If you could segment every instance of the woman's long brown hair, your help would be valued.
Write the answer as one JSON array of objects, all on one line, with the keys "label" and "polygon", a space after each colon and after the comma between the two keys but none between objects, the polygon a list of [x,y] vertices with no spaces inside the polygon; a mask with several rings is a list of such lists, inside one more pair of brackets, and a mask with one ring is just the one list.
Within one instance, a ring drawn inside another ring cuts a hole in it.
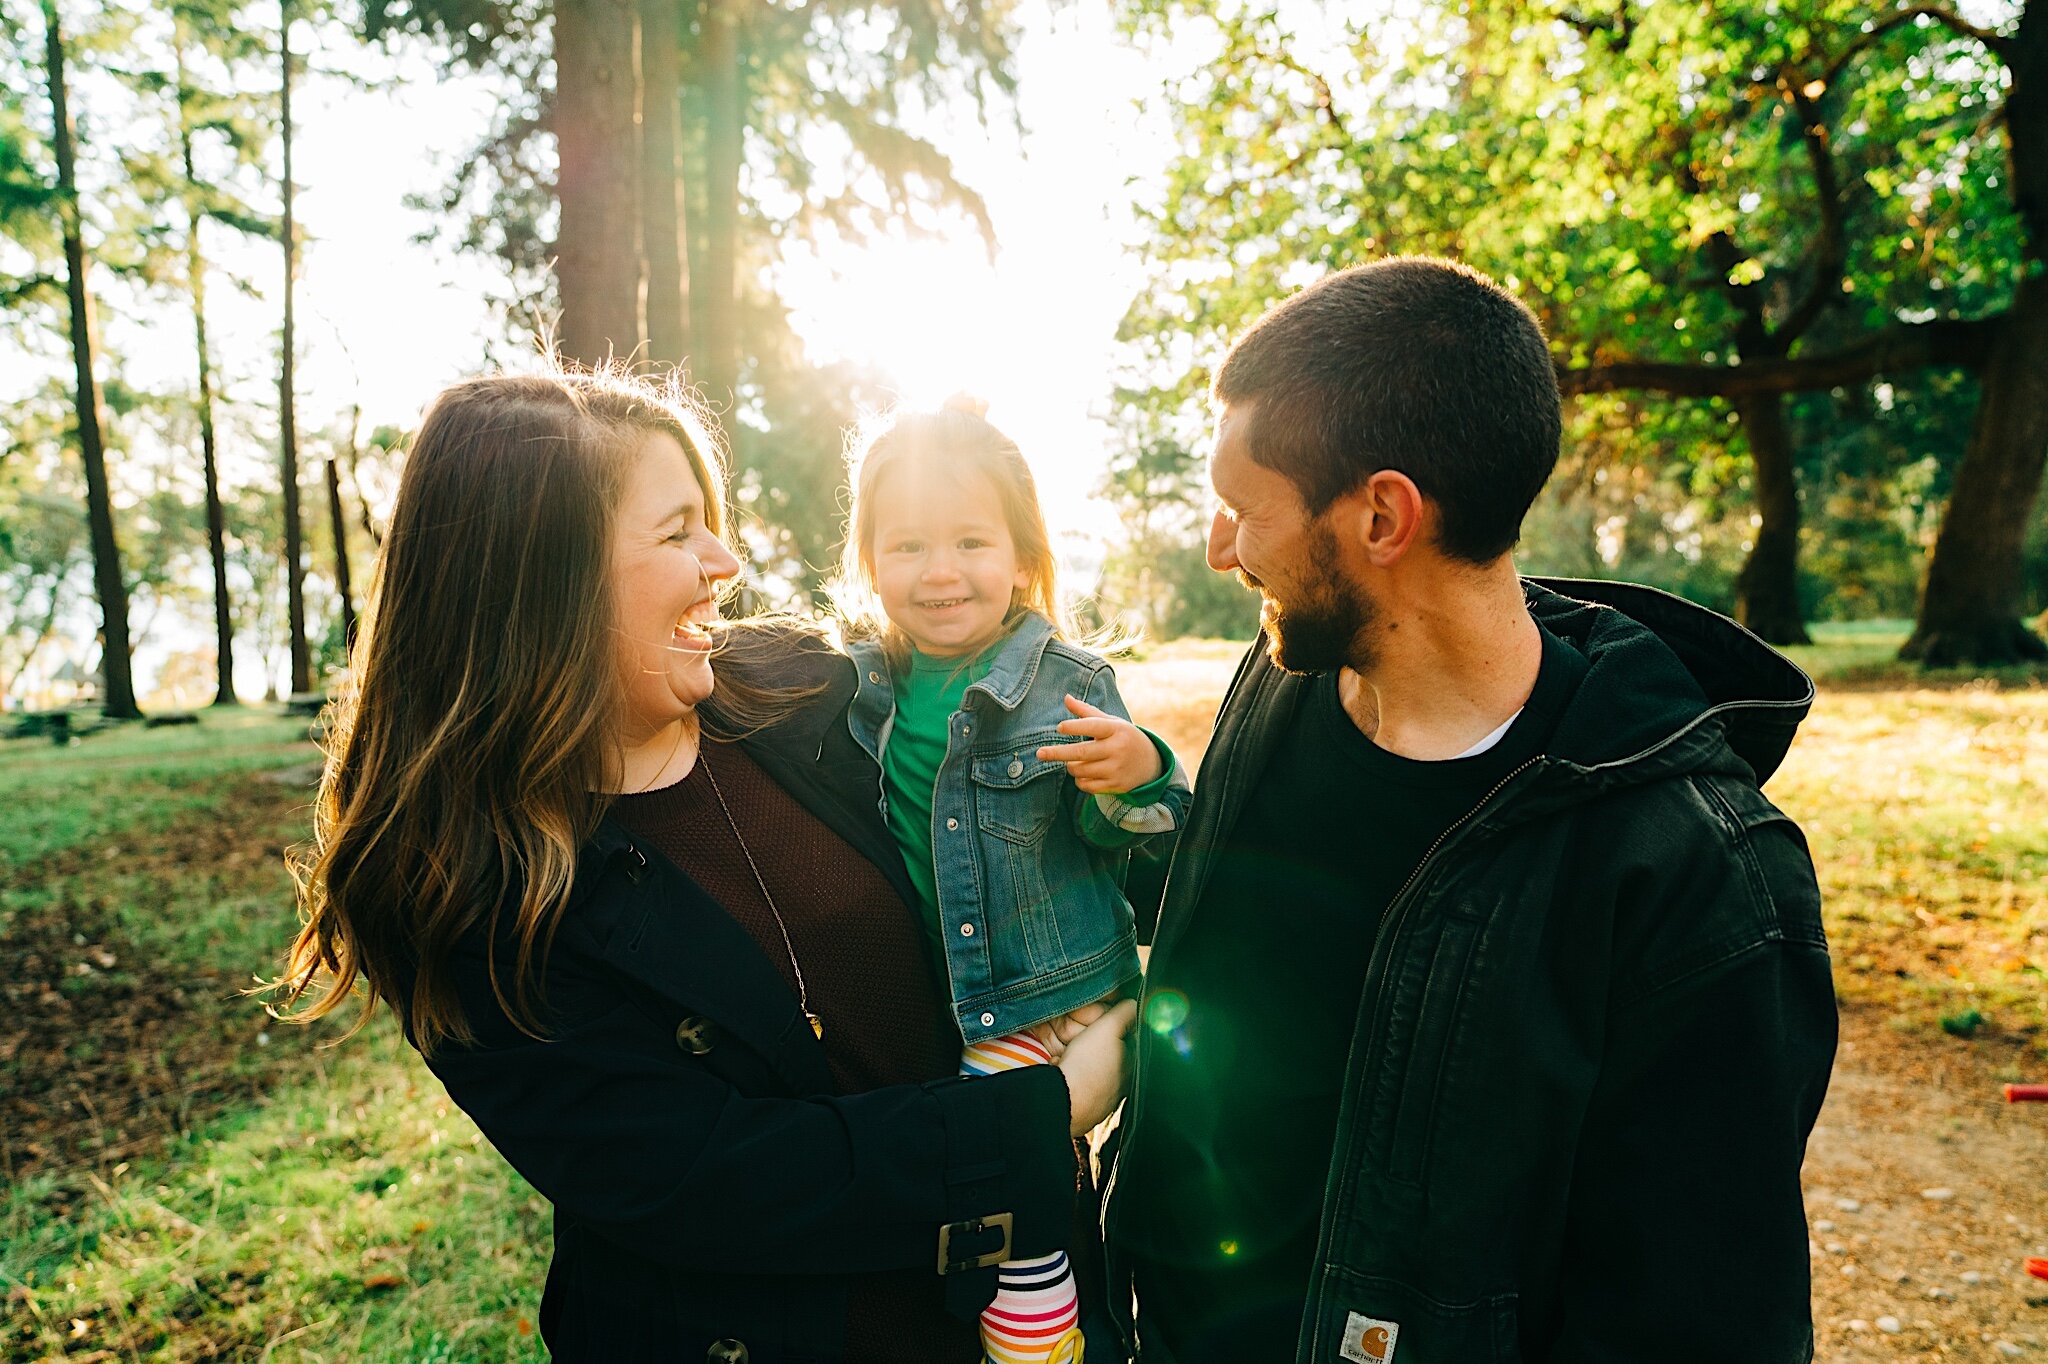
[{"label": "woman's long brown hair", "polygon": [[[422,1049],[475,1037],[447,965],[458,944],[472,937],[484,946],[496,1004],[522,1031],[543,1035],[537,978],[569,895],[579,849],[603,816],[622,703],[610,571],[613,525],[631,466],[652,434],[674,436],[702,486],[710,530],[722,534],[723,483],[717,446],[685,396],[620,374],[560,373],[480,378],[446,389],[428,409],[406,459],[372,594],[351,657],[352,682],[332,707],[312,842],[291,854],[304,922],[271,993],[279,1016],[303,1022],[334,1012],[362,980],[369,988],[361,1023],[380,999],[402,1010],[409,1037]],[[715,701],[699,709],[715,733],[755,729],[786,708],[796,694],[749,683],[742,668],[720,672]]]}]

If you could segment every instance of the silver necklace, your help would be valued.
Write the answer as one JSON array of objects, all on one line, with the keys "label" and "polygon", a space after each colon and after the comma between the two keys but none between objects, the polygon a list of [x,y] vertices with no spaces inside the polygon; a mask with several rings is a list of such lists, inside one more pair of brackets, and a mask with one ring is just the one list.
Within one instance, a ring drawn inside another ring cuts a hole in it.
[{"label": "silver necklace", "polygon": [[822,1041],[823,1027],[821,1018],[808,1010],[806,983],[785,922],[762,876],[736,821],[731,814],[715,776],[707,760],[709,743],[699,747],[698,765],[704,772],[723,815],[738,844],[755,882],[779,930],[798,990],[799,1006],[816,1037]]}]

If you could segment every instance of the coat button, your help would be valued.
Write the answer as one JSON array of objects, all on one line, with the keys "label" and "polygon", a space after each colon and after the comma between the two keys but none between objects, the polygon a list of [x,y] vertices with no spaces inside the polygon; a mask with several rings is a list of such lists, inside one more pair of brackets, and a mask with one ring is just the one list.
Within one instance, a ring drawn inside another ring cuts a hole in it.
[{"label": "coat button", "polygon": [[879,672],[870,670],[867,675],[867,680],[873,684],[879,684],[883,681]]},{"label": "coat button", "polygon": [[708,1349],[706,1356],[707,1364],[746,1364],[750,1357],[747,1346],[741,1341],[729,1338],[714,1342]]},{"label": "coat button", "polygon": [[949,817],[946,821],[946,826],[949,831],[957,830],[958,826],[958,819]]},{"label": "coat button", "polygon": [[715,1030],[714,1025],[707,1019],[697,1016],[687,1016],[678,1023],[675,1030],[675,1039],[679,1049],[690,1055],[701,1056],[707,1054],[713,1047]]},{"label": "coat button", "polygon": [[984,1012],[980,1017],[980,1022],[983,1027],[994,1027],[996,1020],[995,1015],[991,1012]]},{"label": "coat button", "polygon": [[1024,769],[1024,766],[1020,759],[1014,759],[1008,764],[1007,773],[1011,778],[1015,778],[1021,775]]},{"label": "coat button", "polygon": [[975,928],[972,922],[961,923],[960,930],[961,936],[971,938],[974,934]]}]

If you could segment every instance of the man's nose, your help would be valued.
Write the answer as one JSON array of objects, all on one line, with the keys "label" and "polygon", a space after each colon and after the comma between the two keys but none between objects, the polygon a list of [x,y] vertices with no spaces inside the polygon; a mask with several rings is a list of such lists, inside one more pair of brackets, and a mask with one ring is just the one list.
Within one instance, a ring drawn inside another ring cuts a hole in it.
[{"label": "man's nose", "polygon": [[1218,572],[1229,573],[1240,566],[1236,551],[1236,525],[1220,510],[1214,515],[1206,547],[1206,560],[1209,567]]}]

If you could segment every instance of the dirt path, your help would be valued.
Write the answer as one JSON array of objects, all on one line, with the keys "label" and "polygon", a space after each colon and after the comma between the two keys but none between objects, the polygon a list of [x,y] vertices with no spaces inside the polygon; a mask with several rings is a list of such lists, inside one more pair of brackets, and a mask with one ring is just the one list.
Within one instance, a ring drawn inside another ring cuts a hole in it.
[{"label": "dirt path", "polygon": [[2048,1077],[2031,1073],[2029,1053],[2009,1041],[1900,1034],[1873,1012],[1853,1010],[1843,1016],[1842,1045],[1828,1100],[1809,1149],[1805,1175],[1814,1272],[1814,1311],[1820,1364],[1907,1360],[2048,1359],[2048,1283],[2027,1278],[2020,1267],[2028,1255],[2048,1255],[2048,1106],[2003,1104],[1998,1085],[2007,1079]]}]

